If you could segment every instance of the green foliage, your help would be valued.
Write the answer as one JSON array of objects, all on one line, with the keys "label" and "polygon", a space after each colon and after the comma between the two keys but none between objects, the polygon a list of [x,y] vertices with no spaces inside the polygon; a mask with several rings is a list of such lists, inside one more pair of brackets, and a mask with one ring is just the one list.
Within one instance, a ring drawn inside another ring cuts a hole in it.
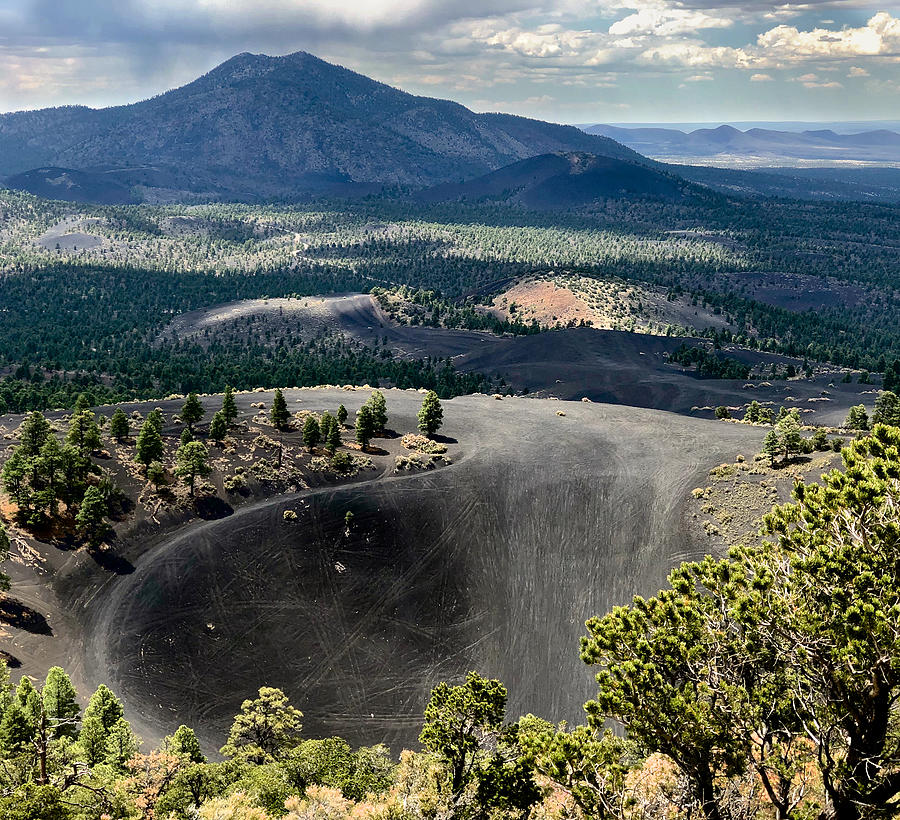
[{"label": "green foliage", "polygon": [[184,479],[190,489],[190,496],[194,495],[196,478],[208,475],[211,470],[208,464],[209,453],[205,445],[197,441],[191,441],[180,446],[176,454],[175,474]]},{"label": "green foliage", "polygon": [[900,397],[895,393],[889,390],[885,390],[880,392],[876,400],[872,418],[872,424],[884,424],[897,427],[900,426]]},{"label": "green foliage", "polygon": [[217,443],[221,443],[227,434],[228,428],[228,423],[223,410],[218,410],[213,416],[209,428],[209,437]]},{"label": "green foliage", "polygon": [[206,758],[201,749],[195,731],[182,723],[172,735],[165,738],[163,746],[168,753],[191,763],[206,763]]},{"label": "green foliage", "polygon": [[759,402],[756,400],[752,400],[749,404],[742,419],[746,422],[755,423],[760,423],[762,419],[763,409]]},{"label": "green foliage", "polygon": [[51,434],[49,422],[41,413],[36,411],[29,414],[23,422],[20,428],[20,446],[25,457],[36,457]]},{"label": "green foliage", "polygon": [[226,385],[224,391],[221,411],[229,427],[235,423],[238,413],[233,390],[229,385]]},{"label": "green foliage", "polygon": [[276,388],[274,395],[270,414],[270,418],[273,426],[280,430],[285,429],[290,418],[290,413],[287,407],[286,401],[281,390]]},{"label": "green foliage", "polygon": [[94,414],[91,410],[83,410],[73,414],[65,442],[74,447],[83,455],[87,455],[101,446],[100,430],[97,424]]},{"label": "green foliage", "polygon": [[869,429],[869,421],[865,406],[861,404],[850,408],[846,419],[843,426],[851,430],[865,431]]},{"label": "green foliage", "polygon": [[321,439],[321,432],[319,423],[313,414],[306,417],[302,430],[302,435],[303,443],[311,452]]},{"label": "green foliage", "polygon": [[109,512],[106,500],[99,488],[93,486],[88,488],[83,498],[76,516],[76,526],[88,544],[95,545],[101,541],[109,528],[104,518]]},{"label": "green foliage", "polygon": [[193,426],[201,420],[206,413],[196,394],[197,393],[191,392],[187,396],[184,402],[180,413],[181,419],[187,426],[190,431],[193,432]]},{"label": "green foliage", "polygon": [[379,390],[374,390],[370,398],[367,403],[370,409],[375,433],[380,434],[384,432],[388,421],[388,417],[386,409],[386,400],[384,394]]},{"label": "green foliage", "polygon": [[721,405],[716,407],[715,412],[715,417],[720,420],[725,419],[730,419],[731,415],[729,409],[725,405]]},{"label": "green foliage", "polygon": [[165,471],[163,465],[158,461],[152,461],[147,467],[147,480],[157,488],[165,481]]},{"label": "green foliage", "polygon": [[121,408],[117,407],[110,420],[110,434],[112,438],[119,442],[121,442],[129,437],[130,433],[130,424],[128,418]]},{"label": "green foliage", "polygon": [[343,404],[340,404],[337,410],[336,415],[337,420],[339,424],[343,426],[345,424],[348,417],[348,412]]},{"label": "green foliage", "polygon": [[443,417],[443,411],[438,395],[433,391],[429,391],[425,396],[421,407],[417,415],[418,423],[418,428],[420,432],[429,437],[433,436],[442,425]]},{"label": "green foliage", "polygon": [[355,429],[355,435],[357,443],[364,449],[367,448],[371,439],[375,433],[375,423],[371,409],[366,403],[359,408],[356,416]]},{"label": "green foliage", "polygon": [[539,800],[540,793],[533,779],[533,771],[519,744],[519,726],[504,726],[507,697],[507,691],[499,681],[486,679],[471,671],[462,685],[452,686],[442,683],[433,689],[425,713],[425,723],[419,739],[423,747],[438,757],[445,768],[447,795],[458,817],[482,817],[492,809],[513,810],[527,813],[531,806]]},{"label": "green foliage", "polygon": [[0,815],[6,820],[74,820],[74,816],[58,788],[53,786],[28,783],[16,789],[10,796],[0,797]]},{"label": "green foliage", "polygon": [[150,413],[143,423],[136,441],[136,460],[146,466],[153,462],[159,462],[162,458],[164,449],[160,429],[161,425]]},{"label": "green foliage", "polygon": [[746,379],[750,376],[751,367],[733,358],[721,355],[699,347],[688,347],[683,343],[677,350],[667,356],[668,360],[689,367],[696,366],[698,375],[702,378],[731,379]]},{"label": "green foliage", "polygon": [[299,736],[302,726],[302,713],[291,705],[286,695],[279,689],[268,687],[260,687],[257,699],[243,701],[239,714],[235,718],[226,743],[220,751],[225,756],[258,763],[265,763],[280,757],[299,743]]},{"label": "green foliage", "polygon": [[76,691],[69,677],[61,667],[55,666],[49,669],[41,693],[44,713],[47,721],[48,727],[55,737],[66,737],[73,738],[77,736],[77,724],[81,711],[78,704]]}]

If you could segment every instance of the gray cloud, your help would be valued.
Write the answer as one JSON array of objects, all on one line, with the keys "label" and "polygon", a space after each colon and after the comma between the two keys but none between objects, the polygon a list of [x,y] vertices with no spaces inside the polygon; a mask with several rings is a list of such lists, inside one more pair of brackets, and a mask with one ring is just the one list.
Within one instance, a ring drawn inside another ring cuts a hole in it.
[{"label": "gray cloud", "polygon": [[[859,89],[878,87],[879,95],[866,103],[876,117],[896,108],[895,76],[874,61],[887,59],[849,46],[843,29],[865,26],[878,9],[858,0],[812,0],[803,4],[774,3],[769,0],[391,0],[199,0],[26,0],[6,5],[0,0],[0,110],[74,102],[98,105],[127,102],[185,83],[241,50],[278,54],[302,49],[417,93],[450,97],[477,108],[501,108],[557,120],[601,119],[630,105],[645,119],[660,119],[667,108],[686,114],[686,107],[697,106],[697,86],[702,84],[702,106],[733,105],[742,98],[757,113],[764,92],[796,112],[802,82],[796,78],[820,67],[816,60],[848,60],[843,72]],[[833,110],[845,106],[855,119],[862,116],[863,93],[842,104],[838,92],[822,83],[813,90],[819,102],[827,91]],[[755,31],[737,44],[733,31]],[[810,64],[791,73],[793,62]],[[822,23],[825,10],[834,23]]]}]

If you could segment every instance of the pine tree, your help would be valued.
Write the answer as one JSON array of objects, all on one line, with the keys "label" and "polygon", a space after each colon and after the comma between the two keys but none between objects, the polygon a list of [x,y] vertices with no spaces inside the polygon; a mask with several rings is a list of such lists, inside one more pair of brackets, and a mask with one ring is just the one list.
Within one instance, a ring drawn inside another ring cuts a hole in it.
[{"label": "pine tree", "polygon": [[191,442],[195,440],[192,430],[188,427],[184,427],[182,431],[180,438],[180,445],[182,446]]},{"label": "pine tree", "polygon": [[228,423],[223,410],[219,410],[214,414],[209,427],[209,437],[219,445],[227,435]]},{"label": "pine tree", "polygon": [[437,392],[429,391],[424,398],[422,406],[417,415],[418,421],[418,429],[425,435],[432,437],[442,425],[443,411]]},{"label": "pine tree", "polygon": [[181,419],[187,426],[190,431],[193,432],[193,425],[200,421],[203,417],[205,412],[196,394],[197,393],[190,392],[185,400],[180,413]]},{"label": "pine tree", "polygon": [[160,436],[162,435],[163,417],[161,409],[157,407],[152,410],[148,413],[146,421],[150,422]]},{"label": "pine tree", "polygon": [[92,402],[86,393],[83,392],[78,395],[73,409],[73,413],[76,414],[92,408]]},{"label": "pine tree", "polygon": [[148,481],[157,489],[165,480],[165,471],[163,465],[158,461],[152,461],[147,467],[146,473]]},{"label": "pine tree", "polygon": [[329,451],[333,454],[342,445],[341,431],[341,427],[337,420],[333,418],[327,439],[327,444]]},{"label": "pine tree", "polygon": [[3,757],[15,757],[29,751],[35,729],[26,716],[25,711],[19,702],[14,700],[6,709],[0,722],[0,751]]},{"label": "pine tree", "polygon": [[261,687],[255,700],[246,700],[242,703],[240,712],[235,718],[226,743],[220,752],[227,757],[235,757],[252,762],[261,763],[270,762],[282,752],[298,744],[303,714],[291,705],[286,695],[279,688]]},{"label": "pine tree", "polygon": [[375,426],[370,407],[364,403],[357,413],[355,426],[356,430],[356,440],[362,449],[366,449],[375,431]]},{"label": "pine tree", "polygon": [[100,489],[93,486],[88,488],[81,502],[76,518],[76,526],[88,544],[95,545],[100,542],[108,530],[105,517],[108,513],[107,503]]},{"label": "pine tree", "polygon": [[77,701],[77,693],[69,677],[62,668],[55,666],[49,669],[41,692],[44,710],[49,726],[55,737],[77,737],[77,722],[81,711]]},{"label": "pine tree", "polygon": [[799,415],[795,409],[788,413],[778,422],[777,429],[783,453],[785,457],[797,454],[801,451],[802,443],[802,436],[800,426]]},{"label": "pine tree", "polygon": [[143,424],[137,438],[136,445],[136,460],[146,466],[152,462],[161,460],[164,448],[157,421],[151,412]]},{"label": "pine tree", "polygon": [[105,744],[104,762],[111,766],[119,772],[124,774],[128,761],[138,752],[139,742],[128,721],[123,718],[119,718],[108,731]]},{"label": "pine tree", "polygon": [[201,764],[206,762],[206,758],[201,749],[199,742],[193,729],[182,724],[172,735],[165,738],[163,745],[167,753],[191,763]]},{"label": "pine tree", "polygon": [[774,464],[777,458],[781,455],[782,449],[781,439],[777,431],[773,429],[768,432],[764,440],[762,448],[762,453],[769,457],[771,464]]},{"label": "pine tree", "polygon": [[374,430],[378,434],[383,433],[386,427],[388,419],[386,408],[386,400],[384,394],[379,390],[374,390],[368,402],[372,415]]},{"label": "pine tree", "polygon": [[100,448],[101,444],[100,430],[96,422],[94,414],[91,410],[84,410],[72,415],[66,439],[66,443],[74,447],[84,455]]},{"label": "pine tree", "polygon": [[232,426],[237,417],[238,411],[236,405],[233,390],[230,386],[226,386],[223,398],[221,411],[226,421],[227,426]]},{"label": "pine tree", "polygon": [[188,483],[190,490],[190,495],[194,496],[195,481],[198,476],[209,475],[210,469],[207,463],[208,455],[208,449],[200,442],[192,441],[180,446],[176,454],[176,464],[175,473]]},{"label": "pine tree", "polygon": [[900,399],[895,392],[886,390],[881,392],[876,400],[872,418],[872,424],[884,424],[900,427]]},{"label": "pine tree", "polygon": [[328,411],[324,411],[321,416],[319,421],[320,433],[320,440],[330,452],[332,452],[330,448],[330,438],[332,425],[336,425],[336,421]]},{"label": "pine tree", "polygon": [[284,430],[290,418],[290,413],[281,389],[276,389],[274,395],[270,415],[271,421],[275,429]]},{"label": "pine tree", "polygon": [[863,431],[868,430],[869,426],[868,416],[864,405],[861,404],[850,408],[844,427],[853,430],[858,430]]},{"label": "pine tree", "polygon": [[110,436],[118,442],[127,439],[130,434],[130,426],[128,418],[121,408],[116,408],[110,420]]},{"label": "pine tree", "polygon": [[302,436],[304,444],[311,452],[321,439],[321,433],[319,424],[313,414],[306,417],[302,431]]},{"label": "pine tree", "polygon": [[752,400],[749,404],[743,418],[744,422],[757,423],[761,420],[760,419],[762,408],[757,400]]},{"label": "pine tree", "polygon": [[105,761],[107,754],[107,740],[110,730],[125,714],[121,703],[107,686],[101,684],[92,696],[85,711],[82,727],[78,736],[78,744],[89,765],[95,765]]},{"label": "pine tree", "polygon": [[27,416],[20,427],[20,444],[23,456],[32,457],[37,455],[51,433],[49,422],[40,412],[34,411]]},{"label": "pine tree", "polygon": [[336,417],[338,422],[341,426],[345,425],[346,421],[348,417],[348,412],[343,404],[340,404],[338,410],[337,408]]}]

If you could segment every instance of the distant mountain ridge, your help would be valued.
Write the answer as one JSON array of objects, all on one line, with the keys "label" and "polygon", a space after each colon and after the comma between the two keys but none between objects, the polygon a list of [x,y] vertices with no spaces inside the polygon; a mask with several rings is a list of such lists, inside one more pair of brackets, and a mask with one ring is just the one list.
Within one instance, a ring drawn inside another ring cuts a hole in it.
[{"label": "distant mountain ridge", "polygon": [[754,128],[742,131],[729,125],[685,131],[666,128],[630,128],[600,124],[584,127],[586,133],[607,136],[620,142],[639,152],[660,160],[718,160],[725,164],[791,164],[791,160],[842,163],[900,163],[900,133],[885,129],[879,129],[853,134],[839,134],[829,129],[807,130],[799,132]]},{"label": "distant mountain ridge", "polygon": [[[289,197],[299,192],[410,186],[420,187],[470,178],[531,156],[558,151],[583,151],[642,163],[648,160],[608,138],[584,133],[581,129],[502,114],[477,114],[454,102],[414,96],[303,52],[280,57],[240,53],[190,84],[138,103],[103,109],[67,107],[0,115],[0,177],[10,177],[42,168],[90,173],[114,171],[117,184],[244,198]],[[82,176],[80,190],[91,191],[92,183]],[[50,184],[38,174],[40,185]]]}]

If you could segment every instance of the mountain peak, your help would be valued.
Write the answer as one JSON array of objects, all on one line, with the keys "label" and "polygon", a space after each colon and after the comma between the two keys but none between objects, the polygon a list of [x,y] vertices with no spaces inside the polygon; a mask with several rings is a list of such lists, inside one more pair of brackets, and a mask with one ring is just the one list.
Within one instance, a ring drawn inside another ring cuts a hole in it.
[{"label": "mountain peak", "polygon": [[[321,190],[349,193],[349,188],[371,191],[386,186],[424,187],[445,181],[471,178],[521,159],[554,152],[578,151],[649,163],[643,157],[606,137],[589,135],[575,128],[501,114],[478,114],[449,101],[414,96],[300,50],[280,57],[244,52],[229,59],[191,83],[146,101],[116,108],[61,114],[48,110],[0,119],[0,178],[45,166],[95,172],[107,169],[156,168],[158,186],[216,198],[285,198]],[[127,178],[122,182],[153,188],[152,181]]]}]

